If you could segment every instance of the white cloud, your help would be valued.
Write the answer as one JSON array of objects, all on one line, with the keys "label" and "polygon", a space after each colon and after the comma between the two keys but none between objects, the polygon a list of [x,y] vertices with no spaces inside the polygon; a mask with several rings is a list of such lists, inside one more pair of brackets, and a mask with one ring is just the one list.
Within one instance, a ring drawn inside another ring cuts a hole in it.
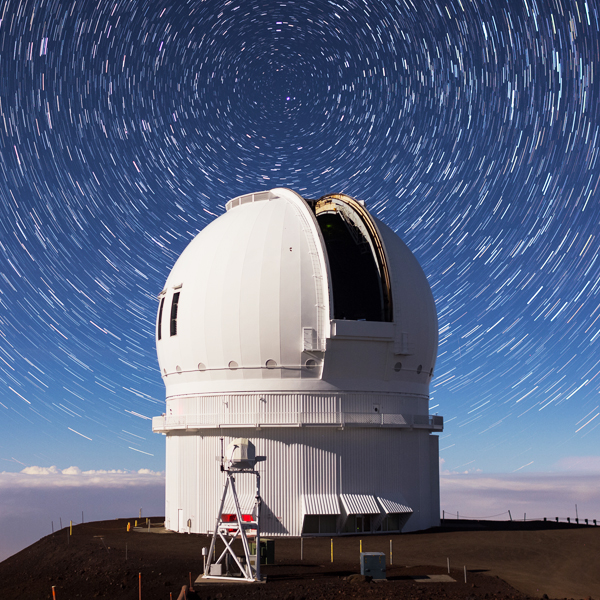
[{"label": "white cloud", "polygon": [[[44,467],[32,466],[31,467],[27,467],[21,471],[21,473],[31,475],[44,475],[57,474],[62,473],[54,466],[48,468]],[[10,475],[10,473],[3,472],[0,475]]]},{"label": "white cloud", "polygon": [[62,469],[62,474],[65,475],[79,475],[83,472],[77,467],[72,466],[68,468],[63,470]]},{"label": "white cloud", "polygon": [[31,466],[24,468],[20,473],[0,472],[0,487],[13,489],[20,487],[25,488],[42,487],[87,487],[91,486],[108,488],[116,487],[155,485],[159,479],[164,485],[164,472],[159,472],[143,469],[136,471],[110,470],[93,470],[83,471],[74,465],[60,471],[56,466],[44,467]]},{"label": "white cloud", "polygon": [[71,520],[80,524],[83,510],[85,521],[103,520],[121,517],[136,517],[141,507],[145,516],[164,516],[164,473],[143,469],[138,471],[100,470],[83,471],[75,466],[61,470],[56,467],[33,467],[25,467],[20,473],[0,472],[0,532],[0,562],[4,559],[46,535],[60,528],[60,521],[65,528]]}]

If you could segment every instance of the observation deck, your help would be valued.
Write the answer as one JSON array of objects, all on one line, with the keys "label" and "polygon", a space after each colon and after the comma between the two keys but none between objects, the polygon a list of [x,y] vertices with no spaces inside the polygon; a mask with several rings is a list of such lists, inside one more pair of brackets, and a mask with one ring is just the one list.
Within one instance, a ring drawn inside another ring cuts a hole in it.
[{"label": "observation deck", "polygon": [[374,427],[419,429],[439,432],[443,430],[443,416],[436,416],[375,412],[362,413],[352,412],[341,412],[337,413],[323,412],[303,412],[298,411],[283,413],[253,412],[231,414],[217,413],[198,415],[168,416],[164,415],[152,418],[152,428],[155,433],[166,433],[177,430],[192,430],[230,428],[263,428],[328,427],[342,428],[351,427]]}]

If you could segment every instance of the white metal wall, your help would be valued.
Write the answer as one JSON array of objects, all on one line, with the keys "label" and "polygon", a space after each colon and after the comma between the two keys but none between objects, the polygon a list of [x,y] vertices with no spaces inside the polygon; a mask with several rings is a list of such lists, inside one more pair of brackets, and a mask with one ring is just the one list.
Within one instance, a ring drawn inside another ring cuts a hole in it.
[{"label": "white metal wall", "polygon": [[[261,515],[264,535],[300,535],[302,527],[302,495],[368,494],[394,500],[404,499],[414,512],[403,530],[408,531],[425,529],[439,523],[439,484],[437,438],[425,430],[349,428],[343,430],[327,427],[308,427],[295,429],[285,428],[208,430],[201,433],[172,432],[167,435],[166,519],[168,528],[177,529],[179,508],[183,511],[184,531],[190,518],[192,532],[203,533],[213,530],[225,477],[219,470],[220,436],[225,432],[224,447],[235,437],[248,437],[256,446],[257,454],[267,456],[266,462],[257,464],[261,477],[263,508]],[[245,498],[253,497],[255,480],[253,476],[241,474],[237,477],[238,494]]]}]

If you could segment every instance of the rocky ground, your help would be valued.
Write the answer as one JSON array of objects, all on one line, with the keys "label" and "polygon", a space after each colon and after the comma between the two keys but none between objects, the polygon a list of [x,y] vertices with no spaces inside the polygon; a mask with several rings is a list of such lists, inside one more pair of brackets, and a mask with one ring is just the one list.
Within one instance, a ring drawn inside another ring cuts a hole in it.
[{"label": "rocky ground", "polygon": [[[267,582],[263,584],[194,583],[202,570],[202,548],[211,541],[204,536],[127,530],[127,519],[75,525],[71,536],[67,528],[46,537],[0,564],[0,598],[52,599],[52,586],[57,600],[84,598],[139,599],[140,578],[142,600],[168,600],[179,598],[183,585],[192,586],[187,598],[219,599],[236,598],[315,600],[351,598],[425,600],[433,599],[460,600],[490,599],[521,600],[532,597],[600,598],[600,527],[486,531],[471,531],[443,529],[428,533],[362,537],[363,550],[385,552],[387,565],[387,581],[367,581],[354,575],[360,574],[359,537],[334,538],[334,559],[331,563],[330,539],[308,538],[304,540],[302,560],[299,539],[277,539],[275,543],[275,564],[262,567]],[[560,553],[571,556],[581,568],[573,583],[560,570],[566,563],[551,565]],[[436,581],[436,575],[448,576],[447,559],[451,566],[450,577],[455,581]],[[390,539],[393,545],[393,565],[389,555]],[[580,561],[574,555],[575,551],[583,555]]]}]

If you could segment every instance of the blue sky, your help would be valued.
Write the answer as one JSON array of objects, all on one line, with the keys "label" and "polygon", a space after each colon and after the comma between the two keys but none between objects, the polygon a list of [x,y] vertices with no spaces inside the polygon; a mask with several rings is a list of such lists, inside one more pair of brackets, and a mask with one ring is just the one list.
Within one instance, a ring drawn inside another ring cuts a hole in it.
[{"label": "blue sky", "polygon": [[164,470],[164,438],[151,433],[150,417],[163,413],[164,393],[153,344],[157,297],[175,260],[196,233],[224,210],[224,202],[239,194],[285,185],[310,198],[337,191],[365,200],[372,213],[394,229],[419,258],[433,289],[440,321],[440,348],[432,386],[432,411],[446,417],[440,452],[447,471],[480,474],[564,472],[564,464],[595,465],[600,453],[600,370],[599,151],[599,15],[597,3],[583,1],[439,2],[352,1],[151,3],[146,1],[55,3],[5,1],[0,26],[0,50],[4,71],[0,97],[0,470],[16,474],[29,467],[92,470]]}]

